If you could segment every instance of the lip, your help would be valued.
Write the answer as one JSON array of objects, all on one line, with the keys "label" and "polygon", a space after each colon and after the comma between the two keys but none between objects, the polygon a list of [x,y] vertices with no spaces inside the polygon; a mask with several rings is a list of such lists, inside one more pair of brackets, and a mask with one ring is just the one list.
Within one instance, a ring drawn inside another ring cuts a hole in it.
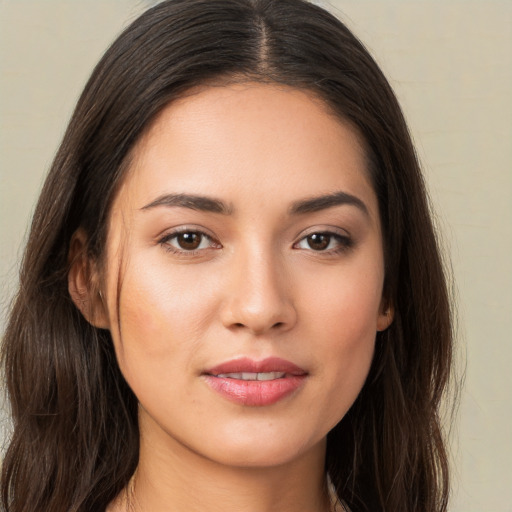
[{"label": "lip", "polygon": [[[298,389],[304,382],[308,375],[306,371],[293,363],[280,358],[271,357],[260,361],[256,361],[248,358],[240,358],[222,363],[202,373],[203,378],[210,388],[230,401],[247,406],[267,406],[278,402]],[[266,373],[273,372],[285,373],[283,377],[272,380],[245,380],[218,376],[233,373]]]}]

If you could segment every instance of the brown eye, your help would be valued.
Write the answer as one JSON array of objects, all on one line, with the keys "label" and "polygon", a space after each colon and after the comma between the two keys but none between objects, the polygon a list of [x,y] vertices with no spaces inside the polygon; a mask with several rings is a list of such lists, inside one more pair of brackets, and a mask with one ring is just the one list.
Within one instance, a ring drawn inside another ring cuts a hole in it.
[{"label": "brown eye", "polygon": [[327,231],[320,231],[311,233],[300,240],[294,245],[294,248],[299,249],[323,253],[332,255],[337,254],[349,249],[353,246],[353,242],[350,237],[336,233]]},{"label": "brown eye", "polygon": [[331,239],[331,235],[320,233],[315,233],[310,235],[306,238],[308,246],[312,249],[316,251],[320,251],[324,250],[329,246]]},{"label": "brown eye", "polygon": [[215,242],[210,236],[200,231],[183,231],[181,232],[177,232],[164,236],[159,243],[172,252],[185,254],[188,253],[194,253],[194,251],[199,251],[211,248],[218,248],[219,244]]},{"label": "brown eye", "polygon": [[199,248],[203,239],[203,235],[201,233],[193,232],[184,232],[176,235],[176,243],[180,249],[187,250],[194,250]]}]

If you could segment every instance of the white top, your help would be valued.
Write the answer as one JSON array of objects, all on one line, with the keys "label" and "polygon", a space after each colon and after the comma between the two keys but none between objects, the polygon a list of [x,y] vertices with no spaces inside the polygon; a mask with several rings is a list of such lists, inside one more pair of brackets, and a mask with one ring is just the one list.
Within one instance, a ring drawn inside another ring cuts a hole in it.
[{"label": "white top", "polygon": [[335,488],[329,476],[327,476],[327,481],[328,489],[331,505],[331,512],[350,512],[350,511],[344,502],[337,496]]}]

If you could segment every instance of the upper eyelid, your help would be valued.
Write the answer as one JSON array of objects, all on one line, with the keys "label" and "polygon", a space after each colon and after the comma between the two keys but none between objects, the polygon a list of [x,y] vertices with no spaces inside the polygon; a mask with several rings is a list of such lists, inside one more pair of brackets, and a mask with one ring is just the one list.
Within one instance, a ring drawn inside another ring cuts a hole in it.
[{"label": "upper eyelid", "polygon": [[173,228],[169,228],[164,231],[156,237],[159,240],[168,239],[183,233],[188,233],[188,232],[201,234],[211,239],[211,240],[218,241],[216,236],[207,229],[203,227],[199,226],[189,225],[184,225]]},{"label": "upper eyelid", "polygon": [[321,234],[326,234],[335,235],[346,238],[352,238],[351,234],[348,230],[335,226],[329,225],[319,226],[314,226],[305,229],[296,235],[295,240],[299,241],[306,237],[316,233]]},{"label": "upper eyelid", "polygon": [[306,235],[302,236],[296,240],[293,244],[293,246],[295,246],[302,242],[311,235],[318,234],[324,235],[341,240],[345,240],[347,243],[352,242],[352,238],[349,236],[330,231],[312,231],[312,232],[306,234]]}]

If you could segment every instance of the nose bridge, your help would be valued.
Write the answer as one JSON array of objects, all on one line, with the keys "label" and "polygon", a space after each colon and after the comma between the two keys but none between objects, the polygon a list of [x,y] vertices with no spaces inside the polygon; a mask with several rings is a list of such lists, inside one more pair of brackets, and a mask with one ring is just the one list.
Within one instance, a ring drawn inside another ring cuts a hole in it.
[{"label": "nose bridge", "polygon": [[224,324],[228,327],[244,327],[257,334],[263,333],[271,329],[285,330],[293,325],[296,319],[296,314],[287,277],[287,273],[280,255],[274,250],[270,243],[253,243],[241,248],[234,254],[230,271],[232,278],[232,283],[224,314]]}]

